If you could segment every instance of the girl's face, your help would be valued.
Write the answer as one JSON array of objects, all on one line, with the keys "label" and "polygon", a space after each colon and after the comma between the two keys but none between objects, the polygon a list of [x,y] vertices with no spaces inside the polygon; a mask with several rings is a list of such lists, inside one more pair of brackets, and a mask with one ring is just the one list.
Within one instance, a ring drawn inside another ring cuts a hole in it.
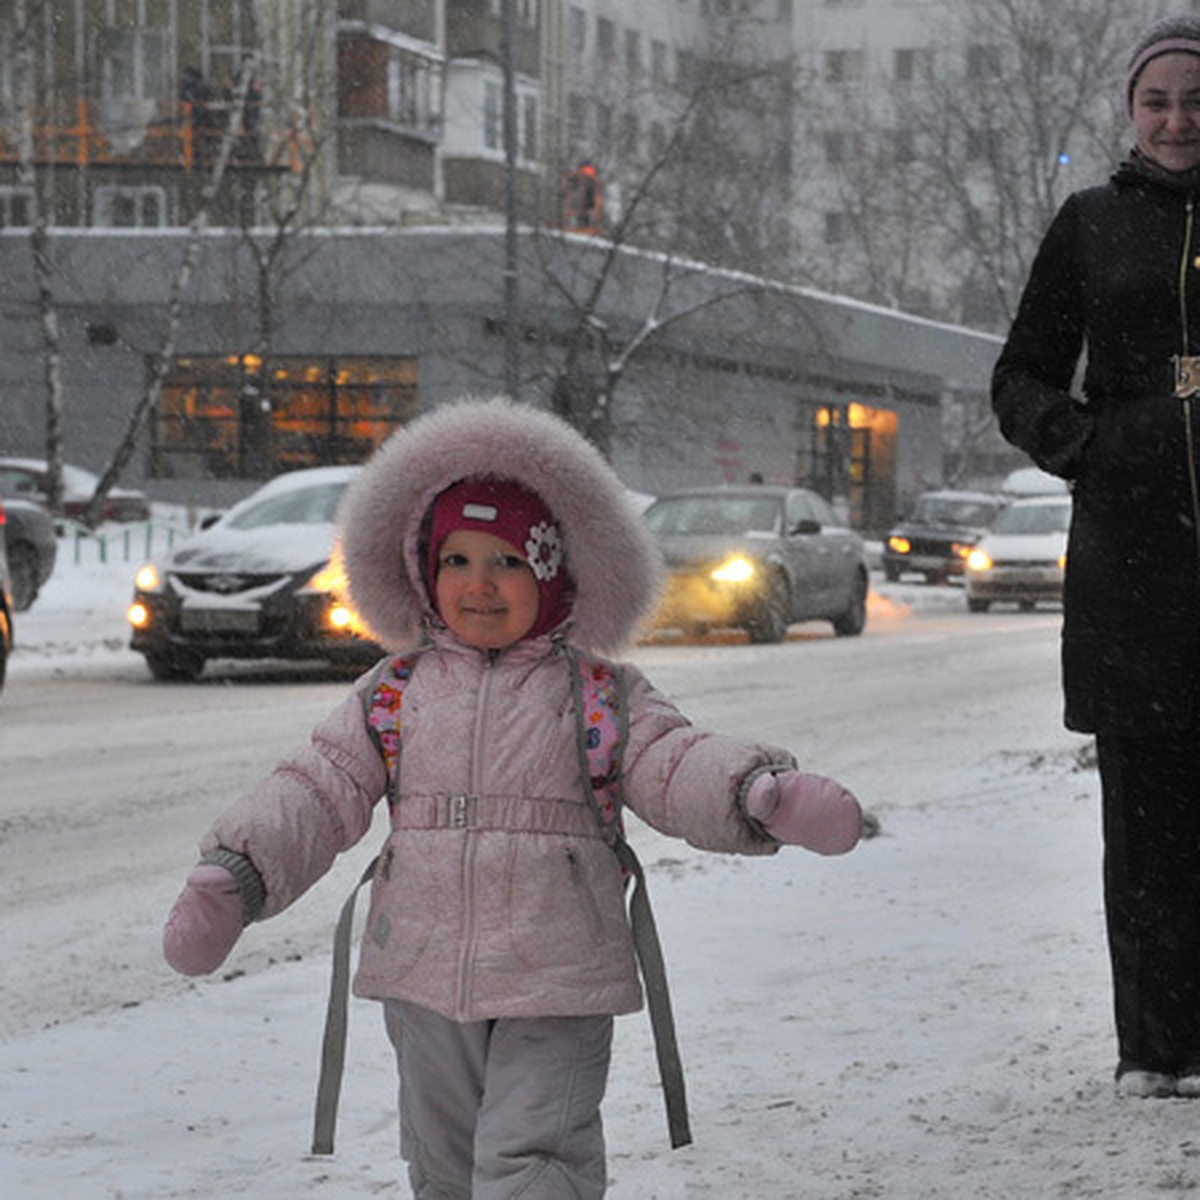
[{"label": "girl's face", "polygon": [[438,555],[435,599],[438,612],[448,628],[467,644],[483,649],[502,649],[519,640],[532,628],[538,617],[539,593],[536,579],[524,556],[510,543],[485,532],[474,530],[456,530],[445,539]]},{"label": "girl's face", "polygon": [[1139,74],[1133,93],[1133,118],[1137,146],[1141,153],[1166,170],[1180,172],[1200,166],[1200,56],[1185,52],[1171,52],[1152,59]]}]

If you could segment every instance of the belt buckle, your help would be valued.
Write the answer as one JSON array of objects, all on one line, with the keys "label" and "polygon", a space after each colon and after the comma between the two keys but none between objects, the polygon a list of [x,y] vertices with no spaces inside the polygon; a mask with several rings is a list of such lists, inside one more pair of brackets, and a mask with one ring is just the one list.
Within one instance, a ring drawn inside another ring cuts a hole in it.
[{"label": "belt buckle", "polygon": [[1172,359],[1175,381],[1174,394],[1176,398],[1185,399],[1190,398],[1200,393],[1200,356],[1184,355],[1174,355]]},{"label": "belt buckle", "polygon": [[473,794],[456,794],[448,797],[448,808],[447,823],[448,827],[456,829],[468,829],[474,826],[477,796]]}]

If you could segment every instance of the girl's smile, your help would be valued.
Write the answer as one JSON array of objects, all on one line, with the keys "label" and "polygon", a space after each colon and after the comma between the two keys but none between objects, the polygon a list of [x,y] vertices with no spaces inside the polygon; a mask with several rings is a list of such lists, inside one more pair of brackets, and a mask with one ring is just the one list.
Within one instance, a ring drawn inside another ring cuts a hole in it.
[{"label": "girl's smile", "polygon": [[435,600],[438,613],[449,629],[465,643],[483,649],[503,649],[526,635],[537,620],[539,609],[538,584],[523,554],[508,542],[482,531],[462,529],[453,531],[443,542],[438,557]]}]

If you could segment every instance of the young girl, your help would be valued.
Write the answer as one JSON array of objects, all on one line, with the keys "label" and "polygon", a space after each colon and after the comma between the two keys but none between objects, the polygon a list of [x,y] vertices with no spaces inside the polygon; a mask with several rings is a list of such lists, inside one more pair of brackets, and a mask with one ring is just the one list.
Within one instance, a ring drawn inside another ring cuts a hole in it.
[{"label": "young girl", "polygon": [[[577,732],[578,656],[611,652],[628,640],[654,603],[661,568],[654,543],[611,468],[579,434],[550,415],[500,399],[443,406],[396,433],[351,485],[340,514],[341,543],[352,601],[377,638],[392,650],[412,652],[400,668],[398,768],[390,786],[376,700],[380,669],[368,673],[303,747],[217,820],[166,926],[163,949],[172,967],[186,974],[210,973],[224,961],[245,925],[287,908],[369,829],[374,804],[388,792],[392,830],[376,869],[354,992],[381,1001],[401,1080],[401,1149],[417,1200],[551,1200],[604,1195],[605,1159],[600,1110],[607,1077],[614,1015],[639,1009],[642,999],[624,896],[622,866],[593,810]],[[706,850],[769,855],[786,841],[826,855],[849,851],[860,837],[862,811],[852,795],[832,780],[798,772],[788,751],[698,730],[630,664],[619,664],[627,726],[620,779],[624,802],[654,828]]]}]

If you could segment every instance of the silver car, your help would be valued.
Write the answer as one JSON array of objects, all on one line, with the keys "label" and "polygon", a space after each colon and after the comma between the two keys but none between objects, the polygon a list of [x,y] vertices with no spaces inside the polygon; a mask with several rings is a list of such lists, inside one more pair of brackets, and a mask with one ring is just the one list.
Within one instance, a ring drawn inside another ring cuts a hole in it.
[{"label": "silver car", "polygon": [[791,623],[818,619],[830,621],[839,636],[857,636],[865,627],[869,574],[862,539],[839,521],[829,503],[809,489],[762,485],[693,489],[661,497],[647,509],[644,516],[663,553],[669,573],[665,596],[654,621],[658,627],[698,632],[715,627],[741,627],[754,643],[782,642]]}]

